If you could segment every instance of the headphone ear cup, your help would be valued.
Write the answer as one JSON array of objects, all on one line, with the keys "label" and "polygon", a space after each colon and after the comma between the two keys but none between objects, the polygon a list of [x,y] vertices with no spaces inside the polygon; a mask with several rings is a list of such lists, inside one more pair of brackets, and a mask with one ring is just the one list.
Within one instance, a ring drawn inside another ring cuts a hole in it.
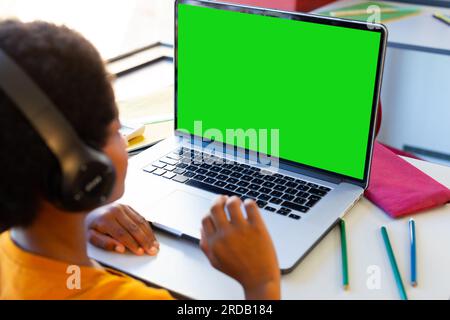
[{"label": "headphone ear cup", "polygon": [[[58,188],[56,202],[58,206],[70,212],[88,211],[106,204],[114,188],[116,175],[114,166],[110,159],[103,153],[85,145],[83,149],[72,156],[76,157],[67,163],[63,163],[62,173],[60,176],[60,183]],[[78,164],[75,166],[71,165],[74,163]],[[55,183],[59,180],[54,180]],[[77,159],[80,155],[82,157]]]}]

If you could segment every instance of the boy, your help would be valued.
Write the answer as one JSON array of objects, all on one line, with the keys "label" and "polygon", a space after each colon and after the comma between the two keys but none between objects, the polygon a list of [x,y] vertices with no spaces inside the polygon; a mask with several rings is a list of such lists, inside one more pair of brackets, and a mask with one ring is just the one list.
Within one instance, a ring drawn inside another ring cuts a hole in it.
[{"label": "boy", "polygon": [[[149,288],[140,282],[98,265],[87,257],[85,219],[89,212],[68,212],[53,204],[48,179],[59,169],[56,160],[44,143],[8,97],[0,89],[0,166],[2,170],[0,182],[0,230],[7,230],[0,235],[0,299],[172,299],[168,291]],[[80,35],[66,28],[42,22],[25,23],[9,20],[0,23],[0,48],[18,64],[48,96],[71,125],[84,143],[100,151],[110,158],[116,170],[116,184],[108,202],[118,200],[123,193],[127,164],[127,155],[124,142],[119,132],[120,124],[110,79],[96,49]],[[241,283],[248,299],[280,299],[280,275],[274,248],[254,201],[244,202],[247,218],[242,215],[240,199],[221,196],[213,205],[208,216],[203,219],[201,247],[213,266]],[[111,205],[99,209],[88,217],[88,237],[94,244],[121,252],[127,247],[137,254],[156,254],[158,245],[146,221],[127,206]],[[80,267],[81,287],[74,289],[67,285],[67,268],[72,264]],[[225,213],[225,207],[231,216],[229,220]]]}]

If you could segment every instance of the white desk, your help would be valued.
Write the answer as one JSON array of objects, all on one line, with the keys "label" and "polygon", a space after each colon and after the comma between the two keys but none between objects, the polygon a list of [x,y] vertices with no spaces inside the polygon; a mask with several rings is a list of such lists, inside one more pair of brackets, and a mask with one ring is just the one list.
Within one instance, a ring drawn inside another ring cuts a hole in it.
[{"label": "white desk", "polygon": [[[413,299],[449,299],[450,295],[450,204],[423,214],[415,215],[417,232],[418,276],[418,288],[412,288],[409,284],[409,247],[407,219],[393,220],[367,200],[363,198],[346,216],[347,228],[349,261],[350,291],[344,291],[341,286],[341,262],[339,233],[337,228],[330,232],[293,272],[282,277],[282,299],[395,299],[399,297],[379,229],[382,224],[387,225],[391,240],[409,297]],[[111,253],[89,245],[89,255],[94,259],[152,283],[189,297],[197,299],[243,299],[243,291],[238,283],[212,268],[197,246],[189,242],[175,239],[160,233],[156,233],[162,247],[158,257],[141,257]],[[445,185],[450,187],[450,168],[425,162],[409,159],[410,162]],[[367,268],[374,264],[380,268],[381,288],[376,290],[367,289],[366,282],[368,278]]]}]

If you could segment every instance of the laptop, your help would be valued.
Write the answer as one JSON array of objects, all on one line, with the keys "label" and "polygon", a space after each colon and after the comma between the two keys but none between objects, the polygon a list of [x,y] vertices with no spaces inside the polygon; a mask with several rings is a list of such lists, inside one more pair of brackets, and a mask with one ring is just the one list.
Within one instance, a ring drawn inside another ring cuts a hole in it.
[{"label": "laptop", "polygon": [[331,230],[359,199],[368,185],[374,137],[374,125],[380,90],[387,33],[383,25],[207,1],[178,0],[176,4],[175,65],[175,123],[173,135],[131,159],[126,182],[126,192],[122,200],[138,209],[154,226],[179,237],[196,241],[200,239],[201,220],[208,212],[217,195],[222,194],[254,199],[260,208],[262,216],[273,240],[282,273],[288,273]]}]

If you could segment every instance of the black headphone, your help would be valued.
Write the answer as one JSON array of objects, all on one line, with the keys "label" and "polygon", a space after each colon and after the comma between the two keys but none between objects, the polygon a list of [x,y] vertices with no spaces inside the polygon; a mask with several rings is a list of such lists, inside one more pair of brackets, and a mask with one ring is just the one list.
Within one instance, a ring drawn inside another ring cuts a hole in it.
[{"label": "black headphone", "polygon": [[25,117],[39,135],[56,158],[59,164],[60,172],[56,173],[51,178],[50,189],[51,202],[62,209],[73,212],[91,210],[106,203],[112,191],[115,181],[115,170],[110,159],[104,154],[90,147],[81,141],[74,129],[46,95],[33,81],[28,74],[17,65],[13,59],[0,49],[0,87]]}]

